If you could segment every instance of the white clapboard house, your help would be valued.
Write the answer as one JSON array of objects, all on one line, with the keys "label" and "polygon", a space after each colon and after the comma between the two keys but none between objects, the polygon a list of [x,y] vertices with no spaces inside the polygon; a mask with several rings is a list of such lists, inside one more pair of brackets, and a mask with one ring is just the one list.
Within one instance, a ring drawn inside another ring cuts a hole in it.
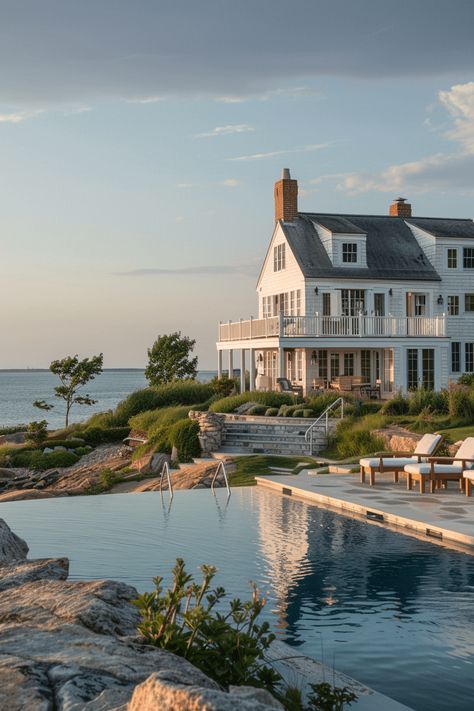
[{"label": "white clapboard house", "polygon": [[[338,386],[346,390],[365,382],[379,387],[382,397],[389,397],[398,390],[406,391],[420,386],[438,390],[457,378],[461,372],[474,372],[474,224],[473,219],[413,217],[411,207],[403,198],[397,198],[390,206],[388,215],[369,215],[302,213],[297,210],[298,184],[284,168],[281,179],[275,184],[275,227],[257,283],[258,318],[220,324],[217,344],[219,373],[240,367],[242,381],[245,370],[250,372],[250,389],[277,389],[276,378],[285,377],[308,393],[314,388]],[[229,355],[223,363],[223,351]]]}]

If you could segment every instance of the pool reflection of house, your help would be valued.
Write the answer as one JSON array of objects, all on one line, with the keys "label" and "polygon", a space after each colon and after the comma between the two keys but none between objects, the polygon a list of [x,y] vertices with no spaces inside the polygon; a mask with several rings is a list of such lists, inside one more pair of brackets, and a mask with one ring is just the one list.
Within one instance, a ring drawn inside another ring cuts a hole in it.
[{"label": "pool reflection of house", "polygon": [[403,198],[397,198],[390,206],[388,216],[298,212],[298,184],[284,168],[281,179],[275,184],[275,227],[257,284],[259,319],[221,323],[217,345],[219,374],[223,369],[223,351],[228,352],[229,370],[233,371],[235,351],[239,351],[242,381],[246,364],[250,373],[250,389],[274,389],[277,377],[287,377],[306,391],[336,382],[338,378],[345,377],[345,382],[380,384],[383,396],[388,397],[398,389],[407,390],[420,384],[429,389],[440,389],[460,373],[474,371],[474,222],[470,219],[413,218],[411,207]]}]

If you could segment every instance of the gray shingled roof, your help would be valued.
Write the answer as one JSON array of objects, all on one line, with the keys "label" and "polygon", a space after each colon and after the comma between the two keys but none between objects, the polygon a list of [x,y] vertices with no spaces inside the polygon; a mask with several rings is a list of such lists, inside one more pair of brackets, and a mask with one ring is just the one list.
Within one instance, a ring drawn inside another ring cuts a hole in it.
[{"label": "gray shingled roof", "polygon": [[435,237],[459,239],[460,238],[474,238],[474,222],[470,219],[457,219],[435,218],[408,218],[407,222],[414,225],[435,236]]},{"label": "gray shingled roof", "polygon": [[[282,229],[305,277],[314,278],[330,278],[337,277],[373,279],[402,280],[440,281],[440,277],[423,252],[412,232],[402,218],[385,216],[337,215],[314,213],[299,213],[298,219],[293,222],[281,222]],[[323,246],[313,223],[316,223],[336,233],[367,234],[367,268],[334,267],[331,262],[327,253]]]}]

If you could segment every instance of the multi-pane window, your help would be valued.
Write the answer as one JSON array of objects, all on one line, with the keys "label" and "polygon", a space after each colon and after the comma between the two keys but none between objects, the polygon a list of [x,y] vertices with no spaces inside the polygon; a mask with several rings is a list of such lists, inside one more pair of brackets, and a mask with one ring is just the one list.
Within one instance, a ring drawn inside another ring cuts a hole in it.
[{"label": "multi-pane window", "polygon": [[290,293],[290,315],[296,315],[295,312],[295,293],[296,292],[292,291]]},{"label": "multi-pane window", "polygon": [[470,248],[466,247],[464,248],[463,249],[463,265],[464,269],[474,269],[474,248],[470,247]]},{"label": "multi-pane window", "polygon": [[342,259],[343,263],[357,263],[357,243],[343,243],[342,248]]},{"label": "multi-pane window", "polygon": [[461,371],[461,364],[460,360],[461,350],[461,346],[460,342],[451,342],[451,372],[456,373]]},{"label": "multi-pane window", "polygon": [[271,308],[272,306],[271,301],[271,297],[269,296],[264,296],[262,300],[262,306],[263,306],[262,310],[263,318],[270,318],[272,314],[271,313]]},{"label": "multi-pane window", "polygon": [[426,313],[426,294],[415,294],[414,299],[414,316],[424,316]]},{"label": "multi-pane window", "polygon": [[275,245],[274,250],[274,271],[279,271],[285,269],[286,265],[286,247],[285,243]]},{"label": "multi-pane window", "polygon": [[452,295],[447,297],[447,313],[452,316],[455,315],[459,315],[459,296],[457,295]]},{"label": "multi-pane window", "polygon": [[422,384],[424,389],[430,391],[434,390],[434,349],[422,349]]},{"label": "multi-pane window", "polygon": [[302,350],[296,350],[296,377],[298,381],[302,381],[303,379],[303,365],[304,351]]},{"label": "multi-pane window", "polygon": [[364,382],[370,382],[371,378],[371,354],[370,350],[363,349],[361,352],[361,375]]},{"label": "multi-pane window", "polygon": [[474,343],[465,343],[465,372],[474,372]]},{"label": "multi-pane window", "polygon": [[385,316],[385,293],[374,293],[374,311],[376,316]]},{"label": "multi-pane window", "polygon": [[418,349],[407,349],[407,386],[408,390],[413,390],[417,388],[418,384]]},{"label": "multi-pane window", "polygon": [[468,312],[474,312],[474,294],[465,294],[465,311]]},{"label": "multi-pane window", "polygon": [[383,378],[383,388],[385,392],[393,392],[394,374],[394,364],[393,349],[384,349],[383,354],[383,367],[384,371]]},{"label": "multi-pane window", "polygon": [[354,374],[354,354],[352,353],[344,353],[344,375],[349,376],[353,376]]},{"label": "multi-pane window", "polygon": [[447,251],[447,267],[450,268],[456,269],[457,267],[457,257],[458,253],[457,249],[453,248],[449,248]]},{"label": "multi-pane window", "polygon": [[319,350],[318,355],[318,369],[319,377],[327,379],[328,374],[328,359],[327,350]]},{"label": "multi-pane window", "polygon": [[299,316],[301,315],[301,290],[299,289],[297,290],[296,291],[296,315]]},{"label": "multi-pane window", "polygon": [[330,316],[331,314],[331,294],[329,293],[323,293],[322,296],[322,312],[323,316]]},{"label": "multi-pane window", "polygon": [[356,316],[360,313],[365,311],[365,290],[353,289],[341,289],[341,302],[342,314],[346,316]]},{"label": "multi-pane window", "polygon": [[340,374],[340,368],[339,353],[331,353],[330,361],[331,367],[331,376],[334,377],[338,377]]}]

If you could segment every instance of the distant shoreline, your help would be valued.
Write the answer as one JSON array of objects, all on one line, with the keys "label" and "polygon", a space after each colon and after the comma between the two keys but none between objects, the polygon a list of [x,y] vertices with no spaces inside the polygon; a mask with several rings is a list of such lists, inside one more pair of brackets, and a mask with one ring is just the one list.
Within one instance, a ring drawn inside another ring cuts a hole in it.
[{"label": "distant shoreline", "polygon": [[[49,368],[0,368],[0,373],[26,373],[45,372],[49,372]],[[104,368],[102,372],[144,372],[145,368],[125,367],[120,368]],[[215,372],[213,369],[200,369],[197,373],[210,373]]]}]

